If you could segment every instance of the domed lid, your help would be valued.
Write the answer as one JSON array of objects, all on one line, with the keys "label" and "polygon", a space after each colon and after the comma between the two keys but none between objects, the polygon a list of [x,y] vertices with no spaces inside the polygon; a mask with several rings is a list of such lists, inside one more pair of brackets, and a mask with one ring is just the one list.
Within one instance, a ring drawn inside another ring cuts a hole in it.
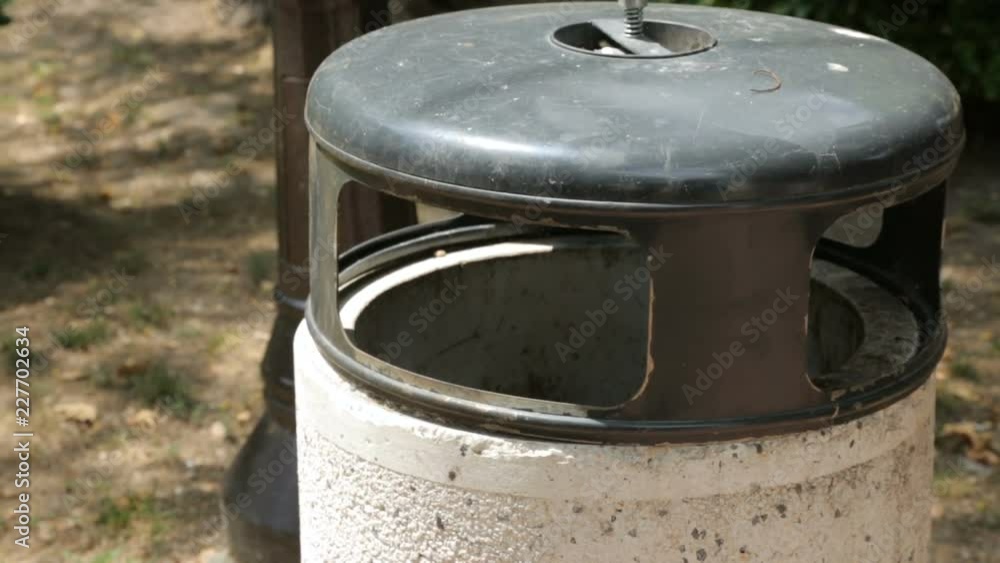
[{"label": "domed lid", "polygon": [[409,195],[452,189],[469,198],[542,199],[559,204],[625,204],[656,207],[713,204],[777,204],[867,195],[954,163],[964,138],[959,97],[948,79],[926,60],[881,38],[823,23],[756,12],[678,5],[652,5],[645,9],[647,39],[636,44],[620,33],[622,9],[610,2],[541,4],[456,12],[391,26],[353,41],[334,52],[317,71],[310,88],[305,117],[313,135],[326,151],[351,166],[414,180]]}]

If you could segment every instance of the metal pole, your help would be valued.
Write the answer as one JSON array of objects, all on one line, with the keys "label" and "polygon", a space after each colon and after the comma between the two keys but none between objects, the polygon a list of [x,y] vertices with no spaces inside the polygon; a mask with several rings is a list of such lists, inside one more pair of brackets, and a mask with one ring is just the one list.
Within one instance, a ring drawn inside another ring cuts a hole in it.
[{"label": "metal pole", "polygon": [[[303,316],[304,304],[309,293],[308,188],[308,134],[302,117],[308,82],[319,64],[336,48],[357,36],[387,23],[379,14],[387,14],[385,2],[366,0],[276,0],[273,20],[275,109],[294,118],[277,139],[277,168],[278,281],[276,287],[277,314],[261,368],[265,383],[266,412],[228,471],[224,484],[223,504],[233,557],[240,562],[297,562],[299,555],[295,436],[292,336]],[[341,250],[374,236],[416,222],[414,205],[369,190],[355,188],[345,192],[341,205],[345,211],[338,237]],[[280,472],[268,469],[275,460],[283,465]]]}]

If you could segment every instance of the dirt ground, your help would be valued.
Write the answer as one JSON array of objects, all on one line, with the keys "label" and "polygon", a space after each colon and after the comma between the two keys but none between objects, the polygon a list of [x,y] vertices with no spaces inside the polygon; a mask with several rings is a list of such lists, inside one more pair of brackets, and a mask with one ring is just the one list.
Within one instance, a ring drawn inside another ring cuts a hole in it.
[{"label": "dirt ground", "polygon": [[[0,378],[12,397],[15,327],[29,326],[32,352],[32,549],[13,548],[12,513],[17,490],[6,474],[0,482],[4,522],[0,561],[113,563],[120,562],[217,561],[225,541],[205,525],[216,517],[221,475],[262,411],[258,366],[270,330],[275,247],[273,132],[270,110],[272,53],[265,29],[221,24],[212,0],[50,0],[38,2],[16,0],[9,11],[16,22],[0,30],[0,338],[4,358]],[[980,275],[979,264],[1000,254],[1000,169],[996,157],[997,139],[974,137],[952,190],[944,281],[953,333],[947,357],[939,372],[939,450],[934,513],[936,562],[1000,562],[1000,277]],[[0,418],[14,432],[12,401],[4,400]],[[15,465],[11,447],[3,446],[0,455],[5,474]]]}]

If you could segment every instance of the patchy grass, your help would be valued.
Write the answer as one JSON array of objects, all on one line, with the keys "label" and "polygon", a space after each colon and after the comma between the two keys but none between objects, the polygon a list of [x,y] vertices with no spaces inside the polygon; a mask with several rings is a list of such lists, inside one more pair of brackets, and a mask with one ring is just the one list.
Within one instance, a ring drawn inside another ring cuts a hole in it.
[{"label": "patchy grass", "polygon": [[981,375],[978,370],[972,362],[966,358],[957,358],[951,362],[950,369],[950,373],[955,378],[971,382],[977,382],[981,380]]},{"label": "patchy grass", "polygon": [[115,563],[118,561],[120,554],[121,549],[112,549],[114,550],[107,551],[99,555],[90,561],[92,563]]},{"label": "patchy grass", "polygon": [[206,339],[205,344],[207,352],[212,355],[217,355],[221,353],[226,349],[230,342],[229,334],[220,332],[212,335]]},{"label": "patchy grass", "polygon": [[128,275],[135,276],[140,274],[146,270],[151,266],[151,262],[142,250],[135,249],[120,254],[115,257],[114,268]]},{"label": "patchy grass", "polygon": [[956,215],[948,217],[947,228],[947,236],[956,235],[963,235],[969,232],[973,222],[970,218],[962,215]]},{"label": "patchy grass", "polygon": [[130,390],[133,396],[148,406],[158,408],[176,417],[184,419],[189,418],[197,405],[196,401],[190,391],[184,377],[168,367],[165,362],[160,361],[152,364],[144,371],[133,376],[130,380]]},{"label": "patchy grass", "polygon": [[934,494],[939,498],[944,499],[962,499],[976,494],[979,490],[979,485],[974,477],[963,474],[952,467],[946,465],[936,467],[933,483]]},{"label": "patchy grass", "polygon": [[975,494],[979,491],[979,486],[974,478],[969,477],[954,476],[938,477],[934,477],[934,494],[943,499],[959,499],[966,498]]},{"label": "patchy grass", "polygon": [[189,324],[185,324],[176,329],[175,333],[178,338],[186,340],[200,340],[203,336],[203,332],[197,327]]},{"label": "patchy grass", "polygon": [[25,282],[40,281],[46,278],[52,270],[51,265],[47,262],[41,260],[37,260],[30,263],[28,267],[20,272],[20,276]]},{"label": "patchy grass", "polygon": [[31,66],[33,74],[40,80],[44,80],[59,75],[65,71],[66,65],[62,61],[54,60],[40,60],[38,61],[34,61]]},{"label": "patchy grass", "polygon": [[62,118],[56,109],[58,101],[51,84],[39,84],[32,96],[32,100],[35,106],[35,113],[50,132],[58,131],[62,124]]},{"label": "patchy grass", "polygon": [[140,497],[133,495],[130,495],[116,499],[108,497],[100,499],[96,522],[100,526],[104,527],[112,531],[117,532],[127,529],[134,521],[151,517],[156,512],[152,497]]},{"label": "patchy grass", "polygon": [[937,419],[939,427],[942,422],[959,420],[963,419],[974,407],[970,402],[953,391],[944,385],[939,385],[937,390],[936,403]]},{"label": "patchy grass", "polygon": [[99,495],[106,495],[113,489],[113,482],[109,479],[104,478],[102,475],[92,475],[79,479],[73,479],[66,482],[64,486],[64,493],[67,505],[72,506],[82,506],[87,503],[88,497]]},{"label": "patchy grass", "polygon": [[161,538],[170,531],[172,512],[162,510],[152,496],[130,494],[125,496],[113,499],[107,496],[101,498],[99,502],[96,521],[97,525],[112,533],[121,533],[141,523],[148,532],[152,542],[151,546],[154,551],[162,551],[163,546]]},{"label": "patchy grass", "polygon": [[155,56],[152,50],[141,44],[131,44],[115,39],[110,40],[111,55],[111,59],[115,66],[122,66],[127,67],[134,71],[144,70],[156,62]]},{"label": "patchy grass", "polygon": [[986,196],[982,196],[973,198],[963,206],[964,214],[976,222],[987,224],[1000,224],[1000,198],[994,198]]},{"label": "patchy grass", "polygon": [[4,362],[4,370],[13,376],[15,372],[15,362],[19,357],[16,352],[16,340],[20,336],[14,335],[0,343],[0,357],[2,357]]},{"label": "patchy grass", "polygon": [[986,529],[994,531],[1000,531],[1000,503],[996,503],[985,500],[981,500],[978,505],[979,515],[979,524]]},{"label": "patchy grass", "polygon": [[108,325],[102,320],[94,320],[80,326],[70,326],[63,330],[54,333],[54,341],[64,348],[74,350],[86,350],[93,346],[106,341],[112,336],[112,332]]},{"label": "patchy grass", "polygon": [[172,310],[160,304],[155,304],[134,303],[128,310],[128,317],[131,324],[138,328],[145,328],[149,327],[160,328],[165,328],[168,324],[173,315]]},{"label": "patchy grass", "polygon": [[94,367],[87,372],[87,379],[93,383],[97,387],[103,389],[109,389],[115,386],[115,376],[111,369],[105,365],[99,365]]},{"label": "patchy grass", "polygon": [[75,302],[67,304],[65,309],[68,314],[83,318],[96,318],[104,316],[107,308],[112,305],[118,303],[124,290],[114,290],[117,288],[112,288],[106,280],[100,279],[95,279],[87,284],[88,299],[82,302]]}]

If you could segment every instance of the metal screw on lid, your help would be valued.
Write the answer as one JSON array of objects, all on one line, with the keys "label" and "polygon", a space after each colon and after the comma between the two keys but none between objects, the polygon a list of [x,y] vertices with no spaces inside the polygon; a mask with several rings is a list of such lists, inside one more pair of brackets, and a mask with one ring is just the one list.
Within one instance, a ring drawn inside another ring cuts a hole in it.
[{"label": "metal screw on lid", "polygon": [[619,5],[624,9],[625,17],[625,34],[630,37],[639,37],[643,36],[644,30],[644,17],[643,12],[648,3],[648,0],[618,0]]}]

